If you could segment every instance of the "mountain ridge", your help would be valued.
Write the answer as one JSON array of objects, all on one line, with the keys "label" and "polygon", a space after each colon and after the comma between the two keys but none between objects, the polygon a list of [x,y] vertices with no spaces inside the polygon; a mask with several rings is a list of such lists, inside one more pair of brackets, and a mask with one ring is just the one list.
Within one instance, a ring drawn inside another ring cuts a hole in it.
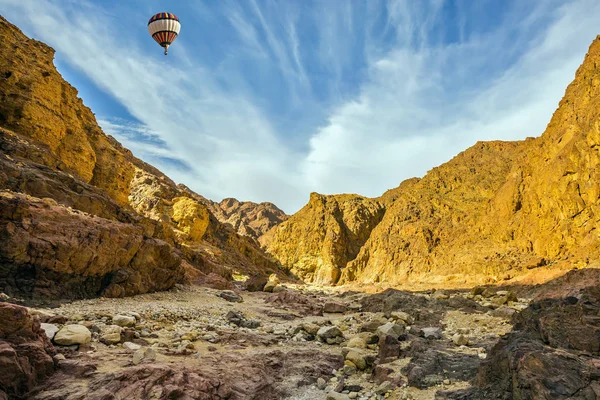
[{"label": "mountain ridge", "polygon": [[[312,196],[307,206],[271,231],[261,240],[267,251],[292,271],[299,270],[310,271],[309,281],[326,284],[349,283],[354,282],[400,284],[411,280],[417,282],[453,281],[468,284],[488,283],[508,279],[524,274],[531,268],[547,265],[569,268],[591,266],[598,255],[599,239],[593,232],[598,228],[599,170],[600,112],[600,36],[595,39],[547,127],[540,137],[513,142],[479,142],[444,164],[432,169],[422,178],[409,179],[377,198],[368,200],[384,204],[385,210],[380,222],[368,229],[368,238],[355,257],[347,261],[341,257],[347,246],[345,237],[337,234],[337,222],[329,222],[334,213],[311,207]],[[333,202],[342,195],[325,196]],[[311,226],[309,221],[322,221],[322,225]],[[313,243],[308,250],[300,245],[307,242]]]}]

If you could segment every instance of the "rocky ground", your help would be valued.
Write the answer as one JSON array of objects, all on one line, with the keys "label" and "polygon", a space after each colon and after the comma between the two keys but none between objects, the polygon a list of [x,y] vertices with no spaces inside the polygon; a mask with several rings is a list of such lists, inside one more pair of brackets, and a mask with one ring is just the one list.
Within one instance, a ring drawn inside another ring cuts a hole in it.
[{"label": "rocky ground", "polygon": [[[53,343],[49,352],[57,371],[51,379],[35,378],[35,368],[27,368],[30,376],[22,386],[0,385],[10,398],[53,399],[144,399],[148,398],[217,399],[434,399],[438,391],[467,389],[489,351],[513,326],[508,322],[516,311],[527,307],[528,299],[517,299],[512,292],[478,288],[468,292],[413,293],[391,290],[376,294],[324,292],[309,286],[283,286],[270,281],[265,288],[274,292],[247,291],[216,278],[207,282],[214,287],[178,286],[175,290],[120,299],[103,298],[66,303],[53,308],[31,307],[29,313]],[[265,284],[259,280],[246,288],[254,290]],[[11,364],[0,361],[0,368],[11,369]]]}]

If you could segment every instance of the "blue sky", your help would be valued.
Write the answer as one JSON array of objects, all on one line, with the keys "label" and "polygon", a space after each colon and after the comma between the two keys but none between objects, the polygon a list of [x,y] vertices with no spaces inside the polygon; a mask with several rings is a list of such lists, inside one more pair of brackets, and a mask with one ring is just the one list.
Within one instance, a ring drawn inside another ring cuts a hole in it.
[{"label": "blue sky", "polygon": [[[215,200],[233,196],[241,200],[272,201],[290,214],[307,202],[309,193],[357,193],[375,197],[413,176],[420,176],[480,140],[516,140],[541,134],[593,39],[600,33],[600,3],[596,0],[418,0],[237,0],[172,1],[0,0],[0,13],[29,35],[56,48],[55,63],[65,78],[76,87],[104,129],[140,157],[201,194]],[[177,14],[182,22],[181,33],[165,58],[160,47],[147,35],[147,19],[160,10]]]}]

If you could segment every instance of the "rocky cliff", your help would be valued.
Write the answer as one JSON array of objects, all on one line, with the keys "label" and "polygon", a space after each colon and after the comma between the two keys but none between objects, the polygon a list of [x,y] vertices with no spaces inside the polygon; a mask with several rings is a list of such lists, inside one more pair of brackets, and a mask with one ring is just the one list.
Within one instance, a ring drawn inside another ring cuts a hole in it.
[{"label": "rocky cliff", "polygon": [[[120,296],[170,288],[176,283],[206,272],[218,272],[225,276],[235,273],[271,272],[277,268],[252,239],[238,235],[233,227],[219,222],[199,195],[175,183],[155,168],[136,158],[113,138],[103,133],[90,109],[84,106],[75,89],[62,78],[53,65],[54,51],[43,43],[26,38],[16,27],[0,17],[0,248],[0,292],[29,297],[86,297],[99,295]],[[249,216],[245,221],[249,226],[255,221]]]},{"label": "rocky cliff", "polygon": [[[600,247],[598,210],[600,193],[600,37],[592,43],[586,57],[544,133],[539,137],[517,142],[500,142],[478,143],[442,166],[433,169],[421,179],[411,179],[377,199],[365,199],[350,206],[354,213],[347,209],[341,213],[338,207],[318,206],[316,199],[321,198],[333,203],[345,196],[313,196],[306,207],[269,233],[264,243],[268,251],[289,268],[308,279],[327,283],[372,282],[402,283],[408,280],[428,282],[450,280],[466,283],[506,279],[520,275],[528,269],[549,265],[587,266],[595,265]],[[373,223],[366,223],[358,236],[365,238],[358,251],[347,251],[356,244],[340,228],[340,216],[355,215],[350,223],[361,224],[365,217],[364,202],[380,205]]]},{"label": "rocky cliff", "polygon": [[285,266],[303,280],[309,282],[328,283],[337,282],[340,276],[340,267],[354,259],[368,238],[372,229],[380,222],[384,212],[384,202],[355,195],[344,195],[328,196],[312,193],[308,204],[289,219],[282,223],[259,239],[262,245]]},{"label": "rocky cliff", "polygon": [[[268,231],[275,226],[286,220],[288,216],[274,204],[267,202],[257,203],[240,201],[234,198],[228,198],[224,199],[220,202],[215,202],[204,198],[199,199],[205,204],[214,216],[221,222],[225,224],[229,224],[239,235],[246,236],[257,240]],[[180,187],[186,188],[182,184]]]}]

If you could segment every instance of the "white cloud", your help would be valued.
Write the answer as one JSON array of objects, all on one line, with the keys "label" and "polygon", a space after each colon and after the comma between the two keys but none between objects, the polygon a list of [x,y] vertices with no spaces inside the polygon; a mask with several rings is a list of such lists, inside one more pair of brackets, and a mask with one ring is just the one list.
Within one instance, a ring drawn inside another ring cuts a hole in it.
[{"label": "white cloud", "polygon": [[[266,9],[256,3],[223,2],[223,12],[240,41],[235,50],[281,71],[289,98],[274,101],[287,101],[307,110],[323,107],[329,114],[321,127],[292,140],[287,137],[287,127],[277,123],[280,115],[270,115],[263,105],[265,100],[251,90],[244,69],[245,58],[212,69],[181,42],[167,61],[145,53],[136,42],[108,29],[114,18],[86,2],[79,2],[93,12],[82,12],[70,2],[0,0],[5,15],[35,37],[52,45],[61,56],[125,106],[140,124],[108,118],[100,120],[102,127],[143,159],[156,161],[156,166],[174,179],[215,200],[233,196],[244,200],[271,201],[292,213],[307,200],[309,190],[327,193],[354,192],[376,197],[408,177],[419,176],[480,140],[502,139],[511,140],[540,135],[597,31],[600,3],[594,0],[573,0],[559,7],[551,0],[509,13],[499,28],[480,31],[466,31],[473,23],[463,10],[459,10],[456,41],[447,44],[439,40],[439,27],[445,24],[441,0],[432,0],[427,3],[404,0],[365,3],[364,9],[354,11],[347,2],[321,4],[311,15],[316,42],[307,42],[298,7],[270,2]],[[356,55],[361,53],[367,69],[352,98],[340,89]],[[315,87],[309,62],[318,62],[332,80],[324,87]],[[313,90],[330,93],[328,104],[321,104]],[[387,10],[385,25],[381,25],[381,9]],[[225,88],[219,80],[225,75],[231,86]],[[191,169],[169,161],[176,160]]]},{"label": "white cloud", "polygon": [[[545,11],[555,20],[548,29],[520,44],[531,47],[519,60],[494,79],[479,80],[486,65],[474,56],[499,51],[511,51],[501,48],[508,40],[502,30],[475,37],[467,42],[445,46],[427,46],[427,34],[422,25],[414,22],[414,2],[394,2],[392,19],[401,24],[400,33],[421,43],[416,49],[405,42],[384,57],[372,61],[368,82],[363,86],[359,98],[340,106],[330,117],[328,122],[311,139],[311,149],[305,161],[303,171],[312,188],[324,192],[356,192],[370,196],[378,196],[387,188],[395,187],[401,180],[414,176],[420,176],[480,140],[516,140],[542,133],[590,43],[597,32],[600,2],[583,0]],[[443,85],[453,82],[471,89],[446,93]],[[506,23],[528,25],[540,15],[533,15],[526,21],[512,20]],[[428,17],[425,25],[435,22]],[[533,14],[543,12],[535,8]],[[471,75],[478,81],[469,81]]]}]

